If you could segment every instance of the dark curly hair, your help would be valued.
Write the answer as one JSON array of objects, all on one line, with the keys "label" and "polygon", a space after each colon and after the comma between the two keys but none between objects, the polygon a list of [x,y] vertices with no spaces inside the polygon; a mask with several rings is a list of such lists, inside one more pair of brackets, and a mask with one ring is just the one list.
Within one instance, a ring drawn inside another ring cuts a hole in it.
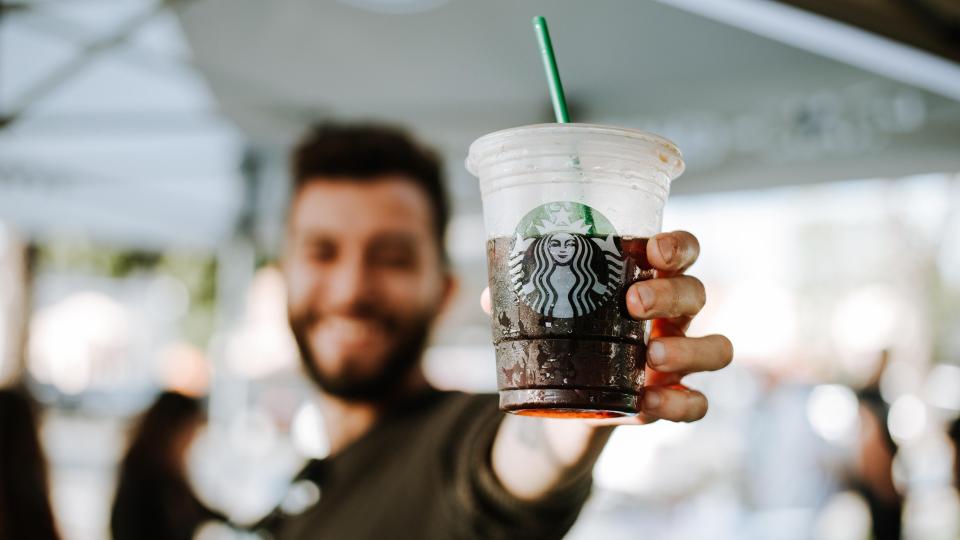
[{"label": "dark curly hair", "polygon": [[323,123],[312,126],[302,137],[291,155],[291,169],[294,196],[306,185],[319,179],[334,178],[360,182],[370,181],[386,175],[401,175],[408,178],[423,190],[430,202],[433,215],[434,232],[442,255],[446,259],[443,237],[449,218],[450,210],[442,173],[442,163],[438,155],[432,150],[419,144],[409,133],[399,128],[382,124],[366,123],[350,124]]}]

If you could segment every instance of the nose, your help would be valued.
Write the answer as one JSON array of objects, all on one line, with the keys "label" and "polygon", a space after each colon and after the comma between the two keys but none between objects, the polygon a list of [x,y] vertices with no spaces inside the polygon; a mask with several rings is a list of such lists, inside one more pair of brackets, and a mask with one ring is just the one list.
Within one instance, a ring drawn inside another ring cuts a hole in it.
[{"label": "nose", "polygon": [[336,266],[332,268],[325,285],[325,311],[332,313],[347,314],[356,314],[363,311],[373,300],[373,292],[375,285],[371,280],[361,256],[347,258],[343,256]]}]

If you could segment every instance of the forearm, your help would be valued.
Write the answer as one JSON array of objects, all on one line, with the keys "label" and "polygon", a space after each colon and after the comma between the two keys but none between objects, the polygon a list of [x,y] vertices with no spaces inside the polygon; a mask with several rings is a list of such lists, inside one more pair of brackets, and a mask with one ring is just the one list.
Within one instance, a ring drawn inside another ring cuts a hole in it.
[{"label": "forearm", "polygon": [[591,473],[593,467],[614,428],[609,426],[599,427],[571,420],[546,419],[507,415],[500,426],[493,445],[491,459],[493,471],[504,488],[516,497],[526,500],[536,500],[580,480]]}]

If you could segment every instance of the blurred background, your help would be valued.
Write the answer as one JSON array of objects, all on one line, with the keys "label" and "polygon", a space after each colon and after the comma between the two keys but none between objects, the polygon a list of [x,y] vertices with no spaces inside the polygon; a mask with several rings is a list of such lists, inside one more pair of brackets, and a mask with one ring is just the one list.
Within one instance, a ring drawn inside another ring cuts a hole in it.
[{"label": "blurred background", "polygon": [[318,410],[286,327],[283,285],[275,266],[288,190],[286,159],[290,145],[310,121],[370,119],[401,123],[444,154],[455,211],[447,239],[462,285],[458,305],[444,321],[424,359],[430,379],[441,388],[495,391],[489,324],[476,301],[486,282],[479,190],[462,165],[470,141],[492,130],[551,120],[551,111],[529,17],[540,13],[549,19],[573,120],[647,129],[674,140],[684,153],[688,171],[674,183],[663,226],[696,233],[704,250],[694,272],[705,282],[710,298],[692,333],[726,333],[736,345],[735,363],[720,373],[689,378],[711,398],[711,413],[696,425],[660,423],[616,432],[595,472],[596,490],[569,538],[875,539],[870,474],[862,464],[872,448],[893,459],[886,471],[902,499],[903,537],[922,540],[960,538],[960,506],[953,482],[953,448],[945,432],[960,410],[960,9],[952,0],[684,0],[638,1],[294,0],[24,0],[0,2],[0,382],[23,381],[45,406],[41,435],[51,464],[53,508],[66,539],[106,539],[117,466],[132,418],[163,388],[208,395],[210,423],[190,450],[190,478],[203,499],[239,521],[255,521],[281,501],[302,461],[327,452]]}]

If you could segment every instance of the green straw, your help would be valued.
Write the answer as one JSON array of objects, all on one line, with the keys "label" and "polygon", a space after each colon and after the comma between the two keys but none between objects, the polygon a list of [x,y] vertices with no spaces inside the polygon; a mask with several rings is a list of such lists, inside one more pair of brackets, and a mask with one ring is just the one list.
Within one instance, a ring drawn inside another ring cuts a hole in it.
[{"label": "green straw", "polygon": [[543,16],[536,16],[532,20],[538,39],[540,51],[546,74],[555,115],[558,123],[569,123],[569,118],[563,90],[546,21]]}]

